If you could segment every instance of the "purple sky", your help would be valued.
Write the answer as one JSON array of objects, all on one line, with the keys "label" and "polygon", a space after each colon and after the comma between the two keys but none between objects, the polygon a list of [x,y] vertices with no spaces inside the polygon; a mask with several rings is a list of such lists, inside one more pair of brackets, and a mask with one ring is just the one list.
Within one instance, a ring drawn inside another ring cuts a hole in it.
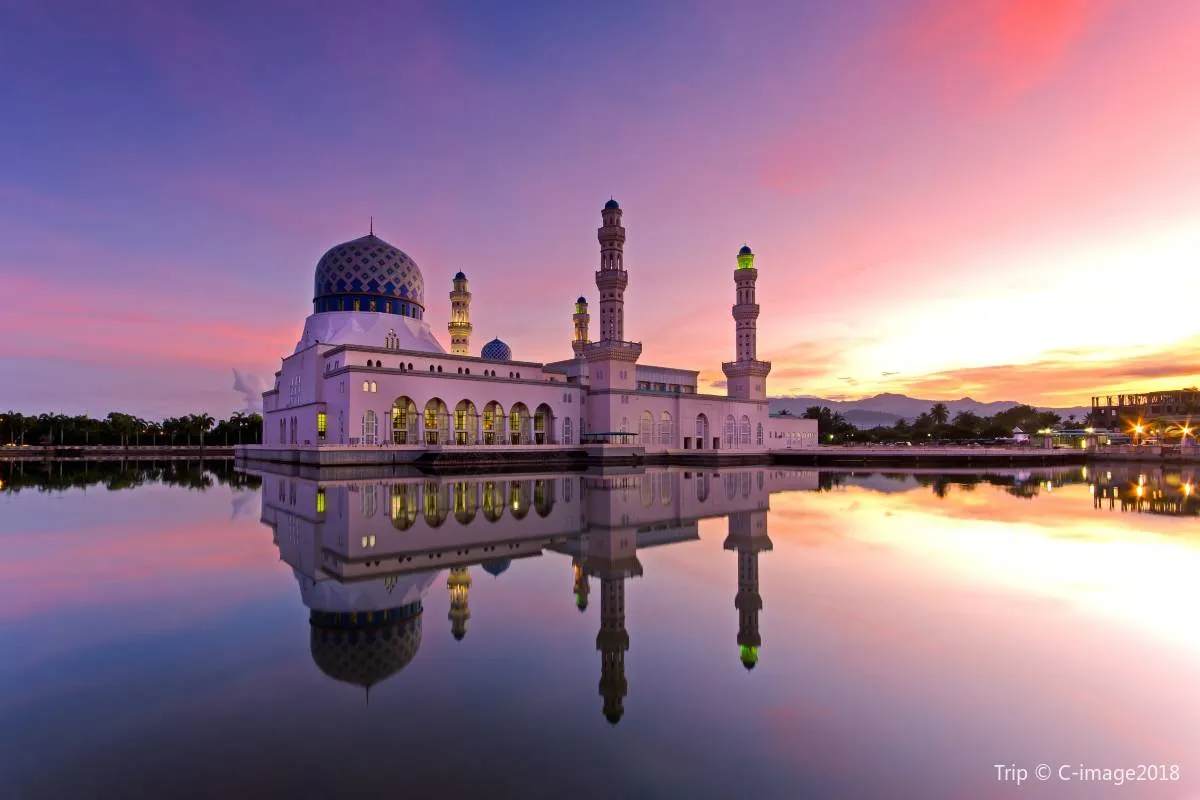
[{"label": "purple sky", "polygon": [[153,417],[203,410],[223,417],[240,406],[229,368],[270,376],[293,345],[311,305],[312,268],[328,246],[363,234],[373,214],[377,233],[415,258],[426,278],[427,318],[444,341],[451,275],[461,268],[472,281],[475,348],[498,335],[523,359],[552,360],[569,355],[571,303],[581,293],[593,300],[600,207],[612,194],[623,204],[628,234],[627,335],[644,343],[643,362],[701,369],[710,382],[733,352],[732,271],[737,248],[748,241],[759,258],[760,356],[775,361],[771,393],[859,396],[883,390],[1074,405],[1096,388],[1193,384],[1200,342],[1185,300],[1200,288],[1200,127],[1199,5],[1070,0],[915,0],[909,3],[384,3],[6,4],[0,7],[0,96],[5,110],[0,165],[0,278],[7,290],[0,322],[0,408],[94,414],[118,409]]}]

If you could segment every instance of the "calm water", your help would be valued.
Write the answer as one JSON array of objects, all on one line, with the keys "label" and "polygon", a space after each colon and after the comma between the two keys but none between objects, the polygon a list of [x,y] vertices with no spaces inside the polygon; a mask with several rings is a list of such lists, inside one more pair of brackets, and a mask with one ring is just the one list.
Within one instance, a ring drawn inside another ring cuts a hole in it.
[{"label": "calm water", "polygon": [[[359,480],[240,475],[227,464],[140,467],[0,465],[0,738],[0,798],[313,797],[728,797],[783,798],[1200,797],[1200,520],[1188,475],[1108,469],[982,474],[822,473],[772,469]],[[1078,768],[1136,768],[1144,763],[1181,779],[1115,785]],[[998,779],[1000,764],[1029,771],[1024,784]],[[1036,780],[1037,764],[1051,766],[1051,780]]]}]

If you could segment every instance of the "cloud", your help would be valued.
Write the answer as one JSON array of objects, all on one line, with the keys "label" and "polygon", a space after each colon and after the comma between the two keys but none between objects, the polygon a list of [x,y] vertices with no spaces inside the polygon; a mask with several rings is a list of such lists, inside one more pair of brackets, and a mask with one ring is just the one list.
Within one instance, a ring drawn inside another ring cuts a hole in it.
[{"label": "cloud", "polygon": [[937,397],[956,397],[966,395],[982,400],[1017,400],[1047,405],[1068,404],[1083,404],[1088,396],[1144,391],[1154,388],[1182,388],[1200,383],[1200,336],[1184,341],[1173,347],[1155,348],[1132,348],[1095,360],[1055,357],[1022,364],[1016,363],[969,367],[910,377],[890,382],[889,386],[914,396]]}]

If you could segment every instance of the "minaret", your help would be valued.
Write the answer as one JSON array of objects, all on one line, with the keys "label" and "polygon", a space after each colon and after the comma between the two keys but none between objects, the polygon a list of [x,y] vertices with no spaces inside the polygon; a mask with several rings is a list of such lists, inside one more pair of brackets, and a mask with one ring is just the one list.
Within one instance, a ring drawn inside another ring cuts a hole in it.
[{"label": "minaret", "polygon": [[[611,724],[616,725],[623,716],[623,701],[628,692],[624,656],[631,643],[625,621],[625,587],[627,579],[642,575],[642,568],[636,554],[636,530],[628,527],[615,528],[599,527],[589,532],[583,563],[587,575],[599,578],[601,595],[600,626],[596,639],[596,648],[601,654],[601,674],[598,693],[603,697],[603,714]],[[607,507],[607,500],[598,492],[593,495]],[[598,515],[594,519],[605,519],[604,515]]]},{"label": "minaret", "polygon": [[727,380],[727,393],[729,397],[742,400],[761,401],[766,399],[766,378],[772,368],[770,362],[756,360],[756,322],[760,310],[755,297],[755,285],[757,278],[754,255],[748,246],[742,246],[737,255],[737,266],[734,272],[736,291],[736,301],[732,308],[732,315],[735,321],[736,361],[723,363],[722,368]]},{"label": "minaret", "polygon": [[723,545],[726,550],[736,550],[738,555],[738,589],[735,600],[735,606],[738,611],[739,623],[737,642],[742,663],[747,670],[753,669],[757,664],[761,638],[759,631],[758,617],[763,605],[759,589],[758,552],[772,550],[772,544],[767,533],[767,510],[757,510],[730,513],[728,526],[729,534]]},{"label": "minaret", "polygon": [[468,594],[472,583],[467,566],[451,568],[447,584],[450,594],[450,608],[448,617],[451,622],[451,632],[456,640],[462,640],[465,635],[470,614],[468,602]]},{"label": "minaret", "polygon": [[573,560],[574,574],[574,593],[576,606],[581,613],[585,612],[588,606],[588,598],[590,590],[590,586],[587,575],[583,569],[581,560],[577,558]]},{"label": "minaret", "polygon": [[464,273],[460,271],[453,278],[453,289],[449,295],[451,302],[451,314],[448,326],[451,339],[451,355],[469,355],[469,345],[470,335],[473,329],[470,320],[470,309],[471,295],[469,291],[467,278]]},{"label": "minaret", "polygon": [[624,291],[628,284],[628,276],[623,264],[623,249],[626,237],[625,229],[621,224],[622,212],[617,201],[610,199],[602,210],[602,224],[597,233],[601,251],[600,268],[594,275],[600,298],[600,332],[598,340],[581,348],[588,363],[589,383],[595,389],[604,390],[633,391],[636,385],[635,364],[643,348],[640,343],[624,341]]},{"label": "minaret", "polygon": [[603,225],[598,230],[597,235],[601,250],[601,263],[596,275],[596,285],[600,292],[600,341],[624,341],[623,316],[623,293],[628,284],[628,276],[623,265],[623,248],[626,237],[625,229],[621,224],[622,212],[617,202],[612,199],[605,204],[602,214]]},{"label": "minaret", "polygon": [[584,348],[588,343],[590,318],[586,297],[580,296],[576,302],[573,316],[574,332],[572,343],[572,347],[576,357],[581,356]]}]

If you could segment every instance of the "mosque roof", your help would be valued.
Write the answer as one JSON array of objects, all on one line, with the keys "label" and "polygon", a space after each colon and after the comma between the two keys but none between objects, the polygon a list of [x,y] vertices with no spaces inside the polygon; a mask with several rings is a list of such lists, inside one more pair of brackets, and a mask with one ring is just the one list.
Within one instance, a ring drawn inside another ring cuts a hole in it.
[{"label": "mosque roof", "polygon": [[466,280],[466,276],[465,276],[464,272],[460,271],[454,275],[454,280]]},{"label": "mosque roof", "polygon": [[748,245],[743,245],[743,247],[738,251],[738,255],[752,255],[752,252]]},{"label": "mosque roof", "polygon": [[424,307],[424,290],[423,277],[417,265],[408,255],[372,233],[366,236],[336,245],[328,250],[321,258],[316,267],[314,279],[314,299],[342,294],[371,295],[387,298],[399,298]]},{"label": "mosque roof", "polygon": [[512,361],[512,350],[506,343],[497,338],[495,338],[483,346],[480,353],[481,359],[500,361]]},{"label": "mosque roof", "polygon": [[604,208],[607,210],[615,209],[619,209],[620,207],[618,203],[615,199],[611,199],[606,202]]},{"label": "mosque roof", "polygon": [[[404,668],[414,657],[420,645],[422,629],[421,616],[417,614],[398,618],[392,615],[381,624],[327,627],[315,616],[310,622],[310,648],[312,659],[319,669],[329,677],[342,682],[368,688],[389,678]],[[361,616],[368,618],[372,617],[369,613]]]},{"label": "mosque roof", "polygon": [[511,560],[506,559],[483,562],[482,569],[492,575],[497,577],[508,569],[511,564]]}]

